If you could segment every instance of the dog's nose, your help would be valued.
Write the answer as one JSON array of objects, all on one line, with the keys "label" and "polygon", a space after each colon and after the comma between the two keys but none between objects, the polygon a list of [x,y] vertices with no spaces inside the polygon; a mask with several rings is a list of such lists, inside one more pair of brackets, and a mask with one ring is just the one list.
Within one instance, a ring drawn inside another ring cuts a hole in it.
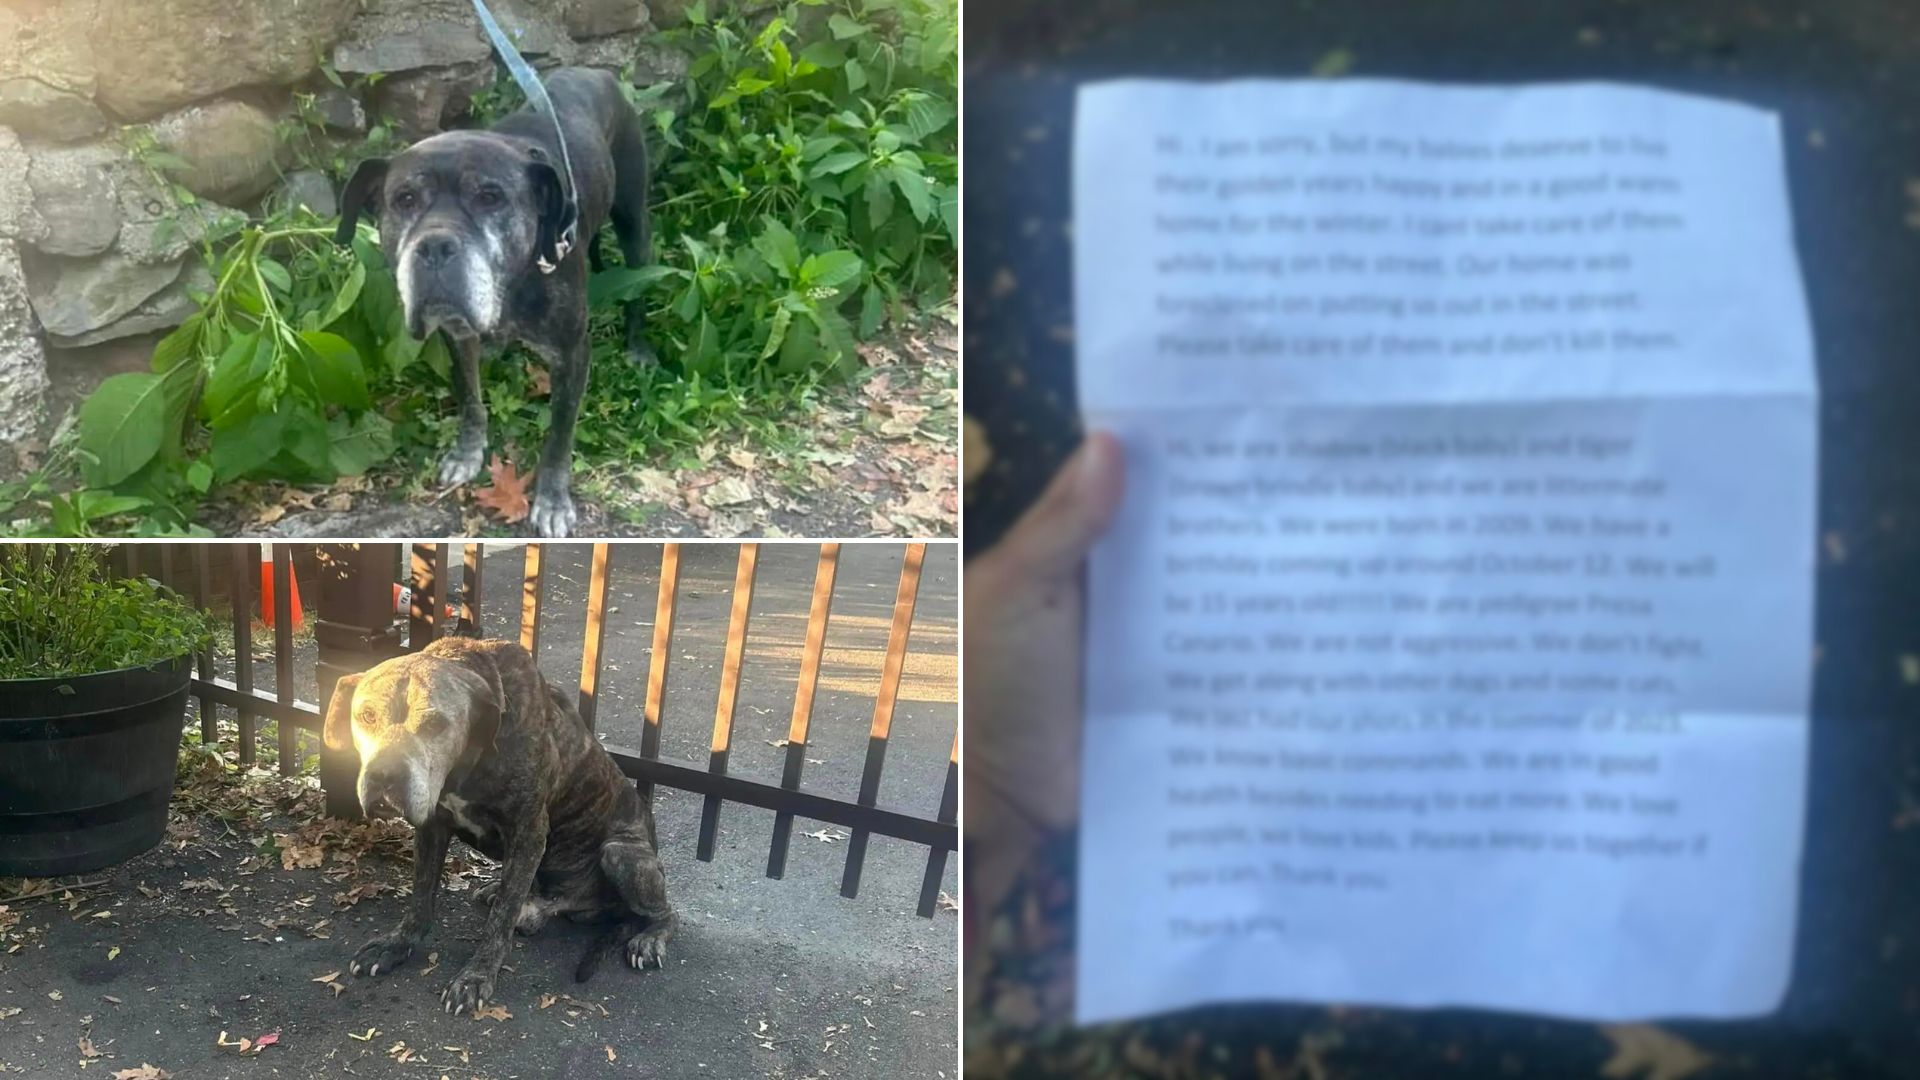
[{"label": "dog's nose", "polygon": [[453,261],[459,251],[458,243],[451,235],[440,233],[423,236],[415,246],[415,256],[422,266],[428,269],[438,269]]},{"label": "dog's nose", "polygon": [[397,817],[403,816],[403,801],[402,794],[407,779],[406,770],[389,762],[377,761],[367,770],[362,787],[363,810],[368,817],[376,818]]}]

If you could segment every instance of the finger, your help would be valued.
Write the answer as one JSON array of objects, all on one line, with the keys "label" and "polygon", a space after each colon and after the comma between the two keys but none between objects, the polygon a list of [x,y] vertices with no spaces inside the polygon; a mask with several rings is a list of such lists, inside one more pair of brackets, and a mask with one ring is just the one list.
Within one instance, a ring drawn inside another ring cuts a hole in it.
[{"label": "finger", "polygon": [[1039,579],[1075,574],[1090,550],[1109,525],[1120,504],[1124,488],[1124,452],[1118,439],[1108,432],[1091,432],[1059,471],[1034,505],[1015,523],[993,554],[1021,573]]}]

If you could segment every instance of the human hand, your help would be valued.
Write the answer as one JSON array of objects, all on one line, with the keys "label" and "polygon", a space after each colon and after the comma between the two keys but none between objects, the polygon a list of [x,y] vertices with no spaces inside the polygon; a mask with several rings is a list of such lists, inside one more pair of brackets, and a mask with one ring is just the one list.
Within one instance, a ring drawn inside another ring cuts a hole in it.
[{"label": "human hand", "polygon": [[967,870],[970,901],[990,912],[1009,891],[1021,868],[1049,832],[1070,828],[1078,819],[1083,663],[1083,569],[1086,556],[1117,510],[1123,491],[1123,453],[1117,438],[1093,432],[1063,466],[1040,497],[997,545],[968,564],[965,581],[967,655],[964,670],[965,689]]}]

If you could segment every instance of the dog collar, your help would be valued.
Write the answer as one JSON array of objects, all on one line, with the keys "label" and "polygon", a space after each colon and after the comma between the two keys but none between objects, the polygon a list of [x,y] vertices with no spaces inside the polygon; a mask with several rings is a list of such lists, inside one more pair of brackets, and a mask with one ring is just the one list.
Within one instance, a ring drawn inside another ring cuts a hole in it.
[{"label": "dog collar", "polygon": [[545,254],[540,255],[535,262],[542,274],[552,274],[573,249],[576,230],[574,225],[569,224],[556,241],[553,260],[549,261]]}]

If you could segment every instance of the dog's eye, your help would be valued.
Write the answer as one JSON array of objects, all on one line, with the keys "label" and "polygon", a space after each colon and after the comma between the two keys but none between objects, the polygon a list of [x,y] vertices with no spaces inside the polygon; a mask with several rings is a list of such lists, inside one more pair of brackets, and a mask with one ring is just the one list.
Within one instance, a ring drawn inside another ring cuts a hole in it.
[{"label": "dog's eye", "polygon": [[496,209],[504,202],[504,196],[498,188],[485,187],[479,189],[474,196],[474,204],[481,209]]},{"label": "dog's eye", "polygon": [[413,209],[418,204],[418,195],[413,191],[409,189],[400,191],[393,196],[392,202],[395,208],[405,211]]}]

